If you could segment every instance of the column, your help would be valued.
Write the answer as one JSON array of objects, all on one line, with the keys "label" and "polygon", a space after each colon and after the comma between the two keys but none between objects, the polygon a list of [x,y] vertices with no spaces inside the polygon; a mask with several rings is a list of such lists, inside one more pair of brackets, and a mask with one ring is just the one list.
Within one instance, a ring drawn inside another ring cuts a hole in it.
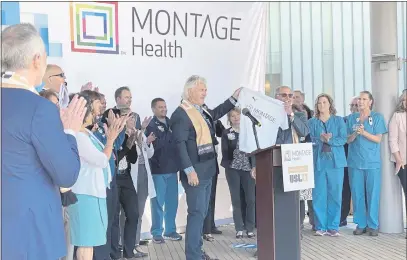
[{"label": "column", "polygon": [[[394,173],[394,167],[390,160],[390,152],[388,142],[388,135],[384,135],[382,141],[381,153],[382,163],[382,184],[379,215],[380,227],[380,232],[387,233],[403,233],[403,218],[401,188],[398,177]],[[371,54],[396,54],[397,58],[397,2],[372,2],[370,19],[371,23]],[[372,64],[372,93],[375,99],[374,110],[383,114],[386,122],[388,123],[394,111],[399,93],[398,88],[398,71],[396,62],[389,62],[387,68],[380,68],[378,63]]]}]

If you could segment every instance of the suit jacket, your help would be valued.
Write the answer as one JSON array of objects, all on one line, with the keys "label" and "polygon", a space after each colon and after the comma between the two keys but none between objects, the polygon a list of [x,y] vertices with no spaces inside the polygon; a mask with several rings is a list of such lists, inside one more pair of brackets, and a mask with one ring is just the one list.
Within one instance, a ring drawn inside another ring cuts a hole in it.
[{"label": "suit jacket", "polygon": [[300,112],[295,112],[294,115],[294,119],[292,123],[290,119],[289,120],[289,128],[285,130],[279,129],[277,137],[276,144],[289,144],[293,143],[292,134],[292,126],[296,130],[298,137],[305,137],[310,134],[309,133],[308,121],[307,118],[304,113]]},{"label": "suit jacket", "polygon": [[[173,139],[175,143],[177,151],[180,170],[181,172],[188,167],[194,167],[199,179],[209,179],[215,175],[216,171],[212,173],[208,173],[207,171],[200,171],[195,166],[200,163],[209,160],[215,160],[215,155],[211,158],[206,159],[199,158],[198,151],[197,152],[196,133],[194,127],[185,110],[180,107],[178,107],[171,116],[170,122],[173,133]],[[230,99],[221,104],[212,110],[208,109],[211,126],[210,126],[214,131],[214,126],[213,122],[219,119],[228,113],[235,106]],[[216,139],[213,133],[212,138],[212,142],[215,143]],[[181,178],[186,177],[185,173],[181,174]]]},{"label": "suit jacket", "polygon": [[49,101],[27,90],[2,88],[2,181],[1,185],[2,193],[2,251],[2,259],[25,260],[54,260],[66,255],[66,247],[59,187],[71,187],[77,180],[80,168],[80,163],[76,140],[73,135],[65,134],[57,107]]}]

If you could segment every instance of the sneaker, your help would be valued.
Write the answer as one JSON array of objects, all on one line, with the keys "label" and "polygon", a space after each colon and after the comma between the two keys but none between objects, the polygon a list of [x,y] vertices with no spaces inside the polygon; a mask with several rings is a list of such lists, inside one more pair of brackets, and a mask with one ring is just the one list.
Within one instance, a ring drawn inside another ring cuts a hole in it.
[{"label": "sneaker", "polygon": [[135,254],[135,258],[147,257],[148,255],[148,253],[144,252],[141,247],[142,246],[137,245],[135,248],[136,252]]},{"label": "sneaker", "polygon": [[181,235],[176,232],[166,235],[164,235],[164,239],[174,241],[179,241],[183,239]]},{"label": "sneaker", "polygon": [[317,230],[314,235],[317,236],[323,236],[327,235],[327,232],[322,230]]},{"label": "sneaker", "polygon": [[248,239],[249,238],[253,238],[257,236],[252,232],[247,232]]},{"label": "sneaker", "polygon": [[378,236],[379,230],[378,229],[374,229],[368,228],[367,232],[368,230],[368,235],[371,236]]},{"label": "sneaker", "polygon": [[339,237],[340,235],[340,233],[338,231],[334,230],[328,230],[327,234],[332,237]]},{"label": "sneaker", "polygon": [[165,241],[163,237],[161,236],[154,236],[152,240],[153,242],[153,243],[157,244],[161,244],[165,243]]},{"label": "sneaker", "polygon": [[242,239],[243,237],[243,231],[238,231],[236,234],[236,238],[238,239]]},{"label": "sneaker", "polygon": [[362,234],[366,233],[366,228],[361,228],[357,227],[353,232],[354,235],[364,235]]}]

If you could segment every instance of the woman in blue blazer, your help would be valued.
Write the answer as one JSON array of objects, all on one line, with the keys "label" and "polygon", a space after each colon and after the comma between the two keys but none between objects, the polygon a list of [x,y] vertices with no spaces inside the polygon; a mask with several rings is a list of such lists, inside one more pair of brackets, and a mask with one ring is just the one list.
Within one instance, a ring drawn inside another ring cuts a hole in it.
[{"label": "woman in blue blazer", "polygon": [[316,98],[315,111],[315,117],[309,120],[309,124],[310,134],[313,144],[315,176],[315,187],[313,191],[313,205],[316,223],[316,231],[315,235],[322,236],[326,235],[333,236],[339,236],[339,227],[341,212],[341,206],[344,172],[344,168],[347,164],[345,155],[344,146],[347,140],[347,132],[345,123],[342,117],[336,115],[333,99],[328,94],[321,94]]}]

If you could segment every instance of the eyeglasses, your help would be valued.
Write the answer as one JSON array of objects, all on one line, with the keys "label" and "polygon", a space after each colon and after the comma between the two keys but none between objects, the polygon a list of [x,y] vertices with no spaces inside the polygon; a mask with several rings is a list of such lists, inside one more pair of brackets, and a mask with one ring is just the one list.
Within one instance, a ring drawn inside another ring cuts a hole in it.
[{"label": "eyeglasses", "polygon": [[277,95],[282,97],[285,98],[287,97],[292,98],[293,96],[293,94],[281,93],[277,94]]},{"label": "eyeglasses", "polygon": [[54,77],[58,77],[65,78],[65,76],[64,72],[61,73],[49,76],[49,78]]},{"label": "eyeglasses", "polygon": [[351,108],[352,107],[358,107],[358,104],[349,104]]}]

